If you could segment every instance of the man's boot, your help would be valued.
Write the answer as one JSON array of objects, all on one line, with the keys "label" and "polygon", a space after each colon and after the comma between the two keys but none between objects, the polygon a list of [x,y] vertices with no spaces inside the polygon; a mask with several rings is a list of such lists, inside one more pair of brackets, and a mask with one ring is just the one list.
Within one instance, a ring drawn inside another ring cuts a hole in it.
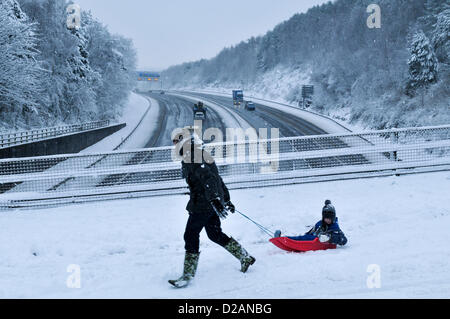
[{"label": "man's boot", "polygon": [[199,253],[190,253],[186,252],[185,256],[184,265],[184,269],[183,274],[179,279],[175,280],[169,280],[170,284],[177,288],[182,288],[186,287],[195,276],[198,264],[199,258]]},{"label": "man's boot", "polygon": [[230,241],[224,248],[240,261],[241,265],[241,272],[246,273],[249,267],[255,263],[256,261],[255,257],[250,256],[248,252],[235,240],[232,237]]}]

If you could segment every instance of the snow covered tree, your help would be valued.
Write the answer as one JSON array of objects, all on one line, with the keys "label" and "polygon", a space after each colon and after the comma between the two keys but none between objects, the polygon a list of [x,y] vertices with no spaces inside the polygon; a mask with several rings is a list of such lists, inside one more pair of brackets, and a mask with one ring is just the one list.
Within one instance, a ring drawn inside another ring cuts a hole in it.
[{"label": "snow covered tree", "polygon": [[422,28],[427,35],[432,30],[437,20],[437,17],[439,13],[445,10],[450,9],[450,0],[426,0],[424,3],[424,7],[425,11],[423,16],[418,19],[422,26]]},{"label": "snow covered tree", "polygon": [[89,62],[94,71],[100,75],[100,79],[95,87],[96,101],[101,117],[105,119],[110,119],[115,117],[119,114],[131,91],[135,86],[135,76],[134,71],[136,68],[137,59],[135,50],[132,41],[117,35],[111,35],[105,26],[93,18],[91,13],[83,12],[82,17],[82,29],[85,30],[87,42],[86,48],[89,52]]},{"label": "snow covered tree", "polygon": [[118,35],[111,35],[106,27],[95,21],[90,14],[83,13],[81,28],[68,28],[66,7],[72,2],[65,0],[0,0],[0,129],[26,129],[34,127],[81,122],[103,119],[113,119],[119,115],[128,96],[134,86],[134,72],[136,64],[136,53],[131,41]]},{"label": "snow covered tree", "polygon": [[437,21],[435,25],[435,28],[433,32],[433,44],[437,54],[437,56],[440,62],[450,64],[450,9],[447,9],[437,15]]},{"label": "snow covered tree", "polygon": [[50,101],[46,106],[48,113],[49,120],[53,125],[62,122],[68,123],[104,119],[113,119],[119,115],[128,96],[134,86],[134,72],[136,64],[136,54],[132,42],[117,35],[111,35],[105,26],[95,20],[89,12],[82,12],[80,28],[68,28],[66,7],[73,2],[65,0],[18,0],[22,5],[23,9],[37,25],[39,36],[38,47],[40,52],[39,57],[48,74],[45,80],[46,93]]},{"label": "snow covered tree", "polygon": [[438,62],[432,46],[429,40],[422,30],[418,30],[412,37],[409,48],[411,56],[408,61],[409,71],[409,79],[407,87],[408,94],[411,94],[416,88],[425,87],[437,81],[438,66]]},{"label": "snow covered tree", "polygon": [[88,55],[85,49],[86,45],[82,30],[69,29],[67,25],[67,15],[66,11],[68,3],[64,0],[19,0],[24,10],[37,25],[40,38],[38,44],[38,48],[40,52],[39,58],[48,74],[44,82],[46,93],[50,101],[47,106],[50,125],[55,125],[62,122],[71,123],[94,120],[96,119],[95,93],[92,88],[98,75],[92,70],[89,64]]},{"label": "snow covered tree", "polygon": [[36,50],[36,46],[37,40],[35,34],[35,25],[30,22],[15,0],[1,0],[0,5],[0,123],[1,128],[16,129],[23,128],[36,123],[40,115],[42,102],[42,87],[40,84],[43,76],[43,72],[36,61],[38,54]]}]

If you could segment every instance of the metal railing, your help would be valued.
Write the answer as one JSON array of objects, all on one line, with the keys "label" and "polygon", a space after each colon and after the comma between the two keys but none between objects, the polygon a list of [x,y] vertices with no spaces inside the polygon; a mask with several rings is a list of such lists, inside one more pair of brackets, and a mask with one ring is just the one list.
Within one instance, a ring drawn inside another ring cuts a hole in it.
[{"label": "metal railing", "polygon": [[[352,133],[260,140],[249,140],[238,143],[234,142],[206,144],[204,148],[214,156],[220,172],[230,189],[269,186],[355,177],[380,176],[414,171],[450,169],[450,125],[444,126],[376,131],[360,133]],[[181,175],[180,162],[176,159],[173,147],[156,148],[95,154],[62,155],[33,158],[0,160],[0,208],[9,208],[68,202],[142,196],[181,194],[187,192],[186,185]]]},{"label": "metal railing", "polygon": [[103,121],[92,122],[86,123],[73,125],[53,127],[34,130],[17,132],[7,133],[0,134],[0,148],[4,148],[27,143],[59,136],[73,133],[91,130],[106,127],[110,125],[110,120],[105,120]]}]

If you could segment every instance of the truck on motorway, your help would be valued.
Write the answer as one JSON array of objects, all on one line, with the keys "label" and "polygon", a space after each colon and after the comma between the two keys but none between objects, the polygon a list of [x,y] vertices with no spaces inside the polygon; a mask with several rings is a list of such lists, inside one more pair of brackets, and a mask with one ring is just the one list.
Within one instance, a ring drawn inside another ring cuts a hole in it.
[{"label": "truck on motorway", "polygon": [[299,101],[299,107],[305,109],[309,108],[313,103],[314,90],[314,86],[312,85],[303,85],[302,88],[302,100]]},{"label": "truck on motorway", "polygon": [[233,99],[233,103],[236,107],[236,105],[241,105],[244,101],[244,97],[243,90],[234,90],[232,91]]},{"label": "truck on motorway", "polygon": [[193,111],[195,120],[204,120],[206,119],[206,115],[207,109],[203,102],[199,102],[196,104],[194,104]]}]

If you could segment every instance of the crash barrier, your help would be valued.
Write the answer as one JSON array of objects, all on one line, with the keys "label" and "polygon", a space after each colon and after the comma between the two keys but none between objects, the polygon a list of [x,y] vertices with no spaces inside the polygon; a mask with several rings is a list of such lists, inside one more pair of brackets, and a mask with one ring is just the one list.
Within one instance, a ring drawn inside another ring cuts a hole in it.
[{"label": "crash barrier", "polygon": [[[263,140],[248,139],[244,142],[234,142],[207,144],[203,147],[214,156],[222,177],[230,189],[261,187],[309,182],[424,172],[450,169],[450,125],[445,126],[399,129],[354,133],[297,137]],[[95,154],[61,155],[20,159],[0,160],[0,209],[4,209],[56,205],[70,203],[112,199],[163,195],[184,194],[188,191],[187,186],[182,177],[181,166],[173,147],[156,148]]]},{"label": "crash barrier", "polygon": [[53,127],[34,130],[17,132],[8,133],[4,133],[0,134],[0,149],[13,146],[31,142],[50,138],[71,133],[84,131],[106,127],[110,125],[110,120],[105,120],[103,121],[92,122],[86,123],[73,125]]},{"label": "crash barrier", "polygon": [[5,148],[0,148],[0,159],[17,158],[24,158],[32,156],[47,156],[59,154],[69,154],[79,152],[122,129],[127,125],[123,123],[93,129],[80,131],[43,139],[20,144]]}]

